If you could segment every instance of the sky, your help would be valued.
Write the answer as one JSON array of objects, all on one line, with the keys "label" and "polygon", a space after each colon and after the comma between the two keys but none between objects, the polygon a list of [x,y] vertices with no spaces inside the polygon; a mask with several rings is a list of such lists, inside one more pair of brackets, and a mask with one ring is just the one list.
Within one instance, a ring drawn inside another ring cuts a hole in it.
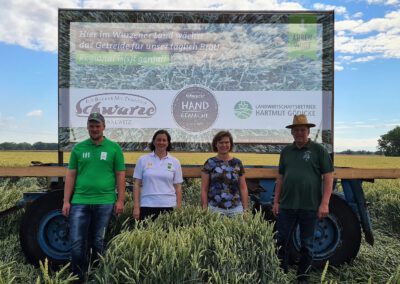
[{"label": "sky", "polygon": [[0,0],[0,80],[0,142],[57,142],[57,88],[57,18],[58,8],[133,9],[180,10],[335,10],[335,71],[334,94],[334,147],[336,152],[348,149],[377,151],[377,141],[381,136],[400,124],[400,0],[293,1],[263,0],[208,0],[198,1],[176,0],[106,0],[88,1],[66,0]]}]

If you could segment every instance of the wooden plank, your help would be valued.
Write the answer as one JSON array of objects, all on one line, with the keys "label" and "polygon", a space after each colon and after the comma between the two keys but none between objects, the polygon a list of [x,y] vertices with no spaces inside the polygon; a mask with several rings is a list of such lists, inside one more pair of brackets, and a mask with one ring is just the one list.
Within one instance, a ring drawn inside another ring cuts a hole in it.
[{"label": "wooden plank", "polygon": [[[371,169],[349,168],[335,168],[334,177],[338,179],[395,179],[400,178],[400,169]],[[8,167],[0,168],[0,177],[54,177],[65,176],[67,168],[55,166],[37,166],[35,167]],[[246,168],[246,178],[251,179],[260,179],[258,178],[273,179],[278,176],[277,168]],[[201,174],[201,166],[196,167],[183,167],[183,171],[184,177],[193,178],[198,178]],[[127,176],[132,176],[133,172],[133,168],[127,168]]]},{"label": "wooden plank", "polygon": [[66,172],[66,168],[64,167],[52,166],[35,166],[33,167],[1,167],[0,170],[0,176],[3,177],[54,177],[65,176]]},{"label": "wooden plank", "polygon": [[400,169],[372,169],[350,168],[335,168],[334,177],[340,179],[395,179],[400,178]]}]

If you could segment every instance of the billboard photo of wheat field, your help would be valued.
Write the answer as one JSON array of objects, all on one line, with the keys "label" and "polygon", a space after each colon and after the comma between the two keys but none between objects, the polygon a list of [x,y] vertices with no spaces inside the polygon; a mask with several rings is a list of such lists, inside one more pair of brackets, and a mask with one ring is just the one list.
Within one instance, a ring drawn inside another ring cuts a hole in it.
[{"label": "billboard photo of wheat field", "polygon": [[[124,214],[113,221],[108,238],[108,249],[98,267],[90,270],[89,283],[294,283],[296,271],[292,268],[286,276],[279,268],[278,260],[274,252],[273,225],[263,220],[259,214],[242,218],[222,219],[200,210],[200,184],[198,179],[191,179],[184,182],[183,196],[184,202],[182,210],[161,217],[145,226],[134,225],[131,218],[132,202],[132,193],[126,193],[126,204]],[[353,262],[339,267],[328,266],[322,271],[318,270],[311,272],[311,283],[400,283],[400,179],[389,179],[363,183],[374,230],[375,243],[372,247],[363,240],[358,256]],[[29,264],[22,253],[19,241],[19,224],[25,210],[21,210],[1,218],[0,237],[0,283],[72,283],[74,279],[67,266],[55,271],[44,262],[39,268]],[[0,178],[0,212],[15,205],[25,192],[39,190],[46,187],[48,181],[44,178]],[[400,168],[400,157],[336,155],[334,161],[336,167],[375,168]],[[28,167],[31,161],[40,161],[44,163],[57,163],[57,152],[1,151],[0,155],[1,167]],[[237,154],[246,165],[277,165],[279,155]],[[201,165],[212,153],[176,153],[182,164]],[[134,164],[141,153],[125,153],[126,164]],[[69,153],[64,153],[64,161],[68,161]]]}]

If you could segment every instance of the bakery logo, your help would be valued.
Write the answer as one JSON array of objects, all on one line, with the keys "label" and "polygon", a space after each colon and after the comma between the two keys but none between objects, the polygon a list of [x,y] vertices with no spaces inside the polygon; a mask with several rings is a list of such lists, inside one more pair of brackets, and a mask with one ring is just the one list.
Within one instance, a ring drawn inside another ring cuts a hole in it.
[{"label": "bakery logo", "polygon": [[103,93],[85,97],[76,103],[76,115],[79,117],[87,117],[90,113],[95,112],[101,113],[104,117],[113,118],[151,118],[156,112],[156,106],[152,101],[144,97],[138,95],[123,93]]},{"label": "bakery logo", "polygon": [[236,103],[234,107],[234,115],[240,119],[246,119],[250,117],[252,113],[252,105],[247,101],[240,101]]},{"label": "bakery logo", "polygon": [[192,132],[201,132],[210,128],[216,120],[218,115],[218,104],[213,94],[206,88],[199,86],[189,86],[180,91],[175,97],[172,106],[172,113],[175,120],[178,125],[187,131]]}]

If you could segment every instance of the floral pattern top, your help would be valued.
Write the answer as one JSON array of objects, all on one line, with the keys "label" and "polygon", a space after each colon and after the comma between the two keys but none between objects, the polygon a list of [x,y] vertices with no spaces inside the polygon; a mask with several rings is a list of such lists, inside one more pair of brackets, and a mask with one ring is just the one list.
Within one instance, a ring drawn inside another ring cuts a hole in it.
[{"label": "floral pattern top", "polygon": [[237,158],[233,158],[227,162],[216,157],[212,157],[206,161],[202,169],[203,172],[209,174],[210,180],[208,195],[208,204],[212,206],[224,209],[230,209],[241,205],[240,192],[240,186],[239,177],[244,174],[244,168],[241,161]]}]

